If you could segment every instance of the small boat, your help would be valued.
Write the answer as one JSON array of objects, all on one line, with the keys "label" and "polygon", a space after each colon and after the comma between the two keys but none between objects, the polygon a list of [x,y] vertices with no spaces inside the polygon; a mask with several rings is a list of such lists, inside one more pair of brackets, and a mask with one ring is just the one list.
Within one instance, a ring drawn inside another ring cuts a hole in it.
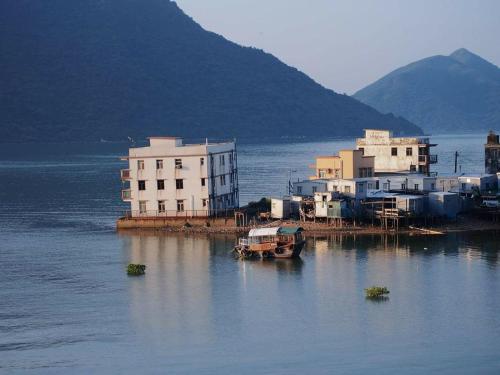
[{"label": "small boat", "polygon": [[304,228],[298,227],[271,227],[269,228],[259,228],[251,229],[247,238],[241,238],[235,248],[236,253],[243,258],[251,258],[255,257],[266,258],[291,258],[298,257],[305,243],[302,233]]}]

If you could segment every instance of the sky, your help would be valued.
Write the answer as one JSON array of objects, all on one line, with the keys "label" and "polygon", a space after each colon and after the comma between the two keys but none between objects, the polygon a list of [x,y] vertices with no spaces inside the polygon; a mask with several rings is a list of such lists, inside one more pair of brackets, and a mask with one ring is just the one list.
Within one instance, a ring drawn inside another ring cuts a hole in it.
[{"label": "sky", "polygon": [[207,30],[215,32],[241,45],[256,47],[274,55],[287,64],[296,67],[324,86],[341,93],[351,94],[380,78],[395,69],[420,59],[434,55],[447,55],[463,47],[500,66],[500,0],[275,0],[176,0],[177,4],[190,16]]}]

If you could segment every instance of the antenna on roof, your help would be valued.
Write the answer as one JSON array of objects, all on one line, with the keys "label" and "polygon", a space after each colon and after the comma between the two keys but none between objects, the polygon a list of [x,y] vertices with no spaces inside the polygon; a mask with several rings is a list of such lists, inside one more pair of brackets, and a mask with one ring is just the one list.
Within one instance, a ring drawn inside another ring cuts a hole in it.
[{"label": "antenna on roof", "polygon": [[208,145],[208,138],[206,138],[206,145]]}]

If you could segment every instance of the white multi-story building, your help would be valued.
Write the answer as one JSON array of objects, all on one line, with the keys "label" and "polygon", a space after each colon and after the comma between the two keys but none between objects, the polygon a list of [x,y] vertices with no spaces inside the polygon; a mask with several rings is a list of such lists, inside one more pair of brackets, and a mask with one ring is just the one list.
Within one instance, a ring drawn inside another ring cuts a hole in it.
[{"label": "white multi-story building", "polygon": [[379,130],[365,129],[365,138],[360,138],[356,140],[356,145],[357,149],[363,151],[364,156],[375,156],[375,173],[382,173],[387,172],[391,173],[406,172],[416,172],[428,175],[430,174],[430,165],[437,163],[437,155],[431,155],[430,148],[437,145],[431,144],[428,137],[393,137],[391,131],[387,130]]},{"label": "white multi-story building", "polygon": [[125,185],[122,191],[122,199],[131,203],[131,217],[180,216],[207,216],[222,215],[231,209],[238,208],[239,201],[236,146],[234,142],[194,144],[183,144],[182,138],[168,137],[151,137],[149,147],[129,148],[129,155],[123,159],[129,161],[129,168],[121,171],[121,178]]}]

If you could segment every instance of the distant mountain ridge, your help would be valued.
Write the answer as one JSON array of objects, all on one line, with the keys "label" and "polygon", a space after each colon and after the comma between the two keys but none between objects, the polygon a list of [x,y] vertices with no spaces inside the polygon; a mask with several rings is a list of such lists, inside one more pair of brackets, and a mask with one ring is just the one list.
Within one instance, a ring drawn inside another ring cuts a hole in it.
[{"label": "distant mountain ridge", "polygon": [[457,132],[483,131],[500,128],[500,69],[495,65],[463,48],[447,56],[433,56],[410,64],[394,71],[354,94],[355,98],[377,109],[383,113],[392,113],[404,117],[418,125],[427,132],[435,133],[452,131]]},{"label": "distant mountain ridge", "polygon": [[242,47],[202,28],[179,9],[175,3],[167,0],[93,0],[79,1],[57,0],[2,0],[0,4],[0,91],[2,123],[0,130],[0,141],[109,140],[144,137],[150,135],[173,135],[189,137],[241,138],[360,135],[363,128],[388,128],[403,134],[420,134],[421,129],[402,118],[381,114],[372,108],[345,95],[340,95],[324,88],[296,69],[286,65],[273,56],[257,49]]}]

